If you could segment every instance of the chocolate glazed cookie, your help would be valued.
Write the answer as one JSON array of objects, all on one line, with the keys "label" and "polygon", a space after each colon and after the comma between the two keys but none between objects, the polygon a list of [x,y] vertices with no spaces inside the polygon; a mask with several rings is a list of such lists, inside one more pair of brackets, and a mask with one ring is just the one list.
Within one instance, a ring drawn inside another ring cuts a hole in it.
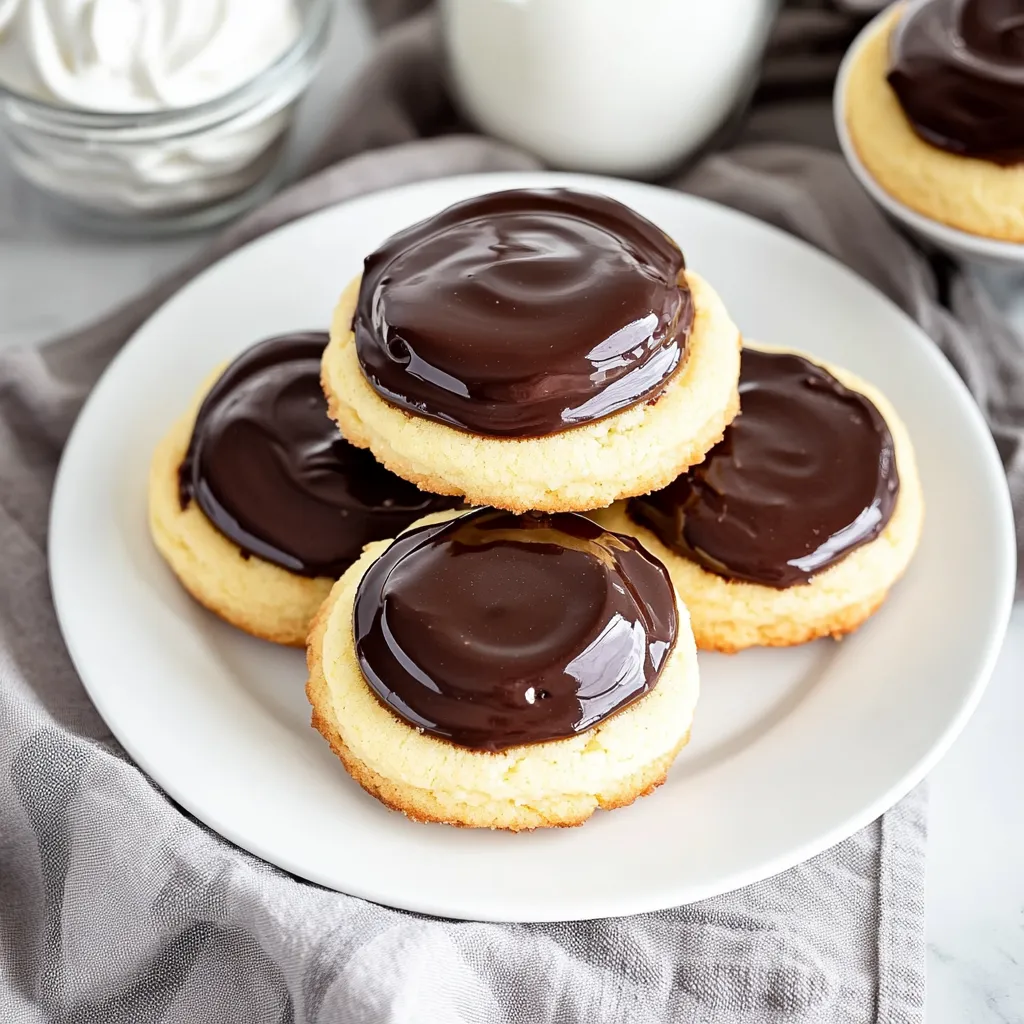
[{"label": "chocolate glazed cookie", "polygon": [[912,125],[925,141],[950,152],[1006,164],[1024,162],[1024,6],[1017,0],[923,0],[911,6],[895,28],[890,45],[891,61],[888,79]]},{"label": "chocolate glazed cookie", "polygon": [[736,413],[740,334],[711,287],[685,266],[679,247],[656,226],[609,197],[556,189],[507,191],[465,200],[393,236],[365,260],[364,274],[350,282],[338,301],[322,366],[322,382],[330,414],[352,444],[368,447],[389,470],[432,492],[463,496],[469,505],[488,505],[513,511],[580,512],[662,486],[704,456]]},{"label": "chocolate glazed cookie", "polygon": [[1024,9],[1018,0],[908,0],[892,4],[876,19],[850,51],[838,98],[852,147],[867,173],[896,201],[931,220],[989,241],[1024,243]]},{"label": "chocolate glazed cookie", "polygon": [[355,599],[355,640],[359,662],[367,682],[382,702],[413,726],[464,747],[491,750],[564,738],[587,730],[644,695],[655,683],[676,637],[676,601],[666,571],[633,540],[608,533],[584,517],[575,514],[519,515],[483,508],[448,523],[424,527],[401,536],[364,575]]},{"label": "chocolate glazed cookie", "polygon": [[368,452],[348,444],[328,417],[318,374],[327,335],[321,331],[275,337],[253,346],[231,364],[208,393],[199,410],[179,476],[179,492],[182,509],[195,500],[209,520],[247,555],[256,555],[297,575],[336,578],[351,564],[367,542],[392,535],[429,511],[453,507],[455,501],[424,492],[381,467]]},{"label": "chocolate glazed cookie", "polygon": [[392,542],[373,543],[335,585],[310,630],[307,653],[312,721],[352,777],[376,799],[416,820],[515,830],[582,824],[596,809],[622,807],[659,785],[688,736],[698,693],[698,663],[686,608],[677,601],[663,567],[631,539],[602,530],[591,519],[569,514],[517,516],[489,508],[467,513],[435,513]]},{"label": "chocolate glazed cookie", "polygon": [[792,646],[823,636],[841,637],[862,625],[880,606],[913,557],[922,529],[923,500],[911,441],[893,406],[875,387],[850,372],[796,352],[746,345],[742,353],[741,412],[706,460],[663,489],[591,514],[606,530],[633,535],[668,568],[677,595],[687,606],[699,648],[731,653],[751,646]]},{"label": "chocolate glazed cookie", "polygon": [[655,396],[684,359],[694,312],[680,250],[662,231],[626,207],[604,196],[551,189],[499,192],[463,202],[396,235],[366,259],[353,326],[359,360],[369,382],[383,399],[400,407],[469,432],[496,437],[532,437],[546,435],[601,418]]},{"label": "chocolate glazed cookie", "polygon": [[892,436],[883,417],[865,396],[849,389],[823,368],[798,355],[763,352],[748,348],[743,351],[740,383],[741,413],[706,459],[663,490],[630,502],[630,515],[651,528],[666,545],[722,576],[778,588],[805,584],[857,548],[877,538],[892,516],[900,489]]},{"label": "chocolate glazed cookie", "polygon": [[202,604],[228,622],[256,636],[282,644],[304,645],[309,625],[335,580],[359,555],[365,543],[395,533],[428,510],[451,507],[453,500],[429,494],[386,471],[366,452],[347,443],[328,417],[319,381],[319,364],[327,335],[315,331],[273,338],[251,347],[206,385],[156,448],[151,465],[149,488],[149,522],[154,543],[186,589]]}]

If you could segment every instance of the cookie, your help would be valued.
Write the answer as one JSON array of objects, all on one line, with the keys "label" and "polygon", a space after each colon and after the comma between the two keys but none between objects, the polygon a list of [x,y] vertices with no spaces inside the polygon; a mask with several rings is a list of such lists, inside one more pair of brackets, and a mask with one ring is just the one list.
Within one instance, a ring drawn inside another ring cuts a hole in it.
[{"label": "cookie", "polygon": [[731,653],[750,646],[789,646],[825,636],[840,637],[859,627],[881,604],[912,558],[922,529],[923,500],[910,437],[893,408],[879,391],[849,372],[786,350],[749,346],[745,349],[740,387],[741,412],[707,460],[661,491],[592,514],[605,529],[631,534],[667,567],[678,595],[689,609],[698,648]]},{"label": "cookie", "polygon": [[322,332],[273,338],[254,346],[212,376],[154,451],[149,480],[149,524],[156,547],[188,591],[203,605],[239,629],[276,643],[303,647],[311,620],[339,575],[357,558],[366,542],[390,535],[432,509],[452,506],[452,500],[424,493],[378,466],[367,452],[347,444],[328,417],[319,381],[319,366],[327,335]]},{"label": "cookie", "polygon": [[696,652],[685,608],[675,598],[665,570],[631,539],[609,534],[581,515],[561,514],[520,517],[491,508],[460,515],[442,514],[427,517],[393,542],[373,543],[336,584],[311,629],[307,653],[312,721],[351,775],[371,795],[415,820],[511,830],[582,824],[596,809],[621,807],[657,787],[688,737],[699,687]]},{"label": "cookie", "polygon": [[679,248],[653,225],[611,199],[560,190],[523,190],[472,199],[392,238],[366,261],[365,274],[348,285],[336,308],[321,376],[331,414],[351,443],[367,446],[388,469],[424,488],[515,511],[582,511],[663,485],[706,454],[735,413],[740,337],[717,294],[697,275],[684,269]]},{"label": "cookie", "polygon": [[996,240],[1024,243],[1024,65],[1020,59],[994,57],[986,41],[998,34],[975,0],[927,0],[923,3],[897,5],[861,45],[848,74],[843,104],[849,136],[864,167],[884,190],[911,209],[945,225]]}]

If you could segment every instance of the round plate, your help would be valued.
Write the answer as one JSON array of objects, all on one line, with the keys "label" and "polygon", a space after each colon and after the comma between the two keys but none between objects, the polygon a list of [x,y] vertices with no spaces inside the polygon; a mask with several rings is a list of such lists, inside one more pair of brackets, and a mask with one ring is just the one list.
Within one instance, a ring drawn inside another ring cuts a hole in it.
[{"label": "round plate", "polygon": [[[198,277],[155,314],[118,356],[90,397],[66,449],[54,497],[50,539],[52,589],[68,648],[93,701],[125,748],[171,797],[228,839],[296,875],[383,904],[455,918],[537,921],[617,915],[679,905],[760,880],[823,850],[872,820],[917,783],[953,741],[981,695],[1005,630],[1014,586],[1014,544],[1006,485],[990,434],[958,377],[921,331],[893,305],[836,262],[769,226],[704,201],[637,183],[562,174],[501,174],[432,181],[365,197],[296,222],[236,252]],[[879,615],[846,641],[701,658],[702,696],[691,740],[662,788],[628,808],[597,815],[582,828],[513,835],[414,823],[376,803],[352,782],[309,723],[303,654],[250,639],[215,619],[187,597],[149,542],[145,506],[148,461],[155,444],[213,366],[269,334],[325,326],[340,290],[385,236],[466,196],[504,188],[561,184],[608,193],[639,210],[681,241],[689,264],[713,282],[744,333],[760,341],[804,349],[851,369],[882,387],[903,415],[916,444],[927,503],[926,527],[916,560]]]}]

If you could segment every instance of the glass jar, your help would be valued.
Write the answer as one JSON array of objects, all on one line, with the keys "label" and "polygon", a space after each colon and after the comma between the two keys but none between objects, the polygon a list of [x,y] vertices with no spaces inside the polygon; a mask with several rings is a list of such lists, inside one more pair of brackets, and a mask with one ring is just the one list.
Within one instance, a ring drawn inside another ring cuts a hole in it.
[{"label": "glass jar", "polygon": [[147,230],[185,230],[209,226],[235,216],[274,189],[282,163],[281,158],[296,104],[314,76],[326,46],[333,0],[298,0],[303,26],[293,45],[279,59],[242,86],[222,96],[191,107],[140,113],[94,112],[59,106],[0,87],[0,131],[6,136],[11,163],[24,178],[79,215],[109,226],[138,226]]}]

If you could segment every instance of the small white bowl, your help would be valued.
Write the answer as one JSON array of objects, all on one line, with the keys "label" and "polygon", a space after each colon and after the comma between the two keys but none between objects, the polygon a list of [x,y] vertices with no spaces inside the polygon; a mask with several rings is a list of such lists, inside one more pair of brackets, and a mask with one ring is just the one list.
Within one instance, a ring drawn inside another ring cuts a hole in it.
[{"label": "small white bowl", "polygon": [[845,93],[852,66],[868,37],[876,31],[883,18],[890,14],[886,9],[868,23],[858,35],[845,54],[838,73],[833,98],[833,111],[835,127],[843,155],[856,178],[876,203],[891,217],[899,222],[913,235],[926,244],[959,259],[1003,266],[1024,267],[1024,244],[990,239],[954,228],[919,213],[904,204],[885,191],[871,175],[858,156],[847,127],[845,113]]}]

